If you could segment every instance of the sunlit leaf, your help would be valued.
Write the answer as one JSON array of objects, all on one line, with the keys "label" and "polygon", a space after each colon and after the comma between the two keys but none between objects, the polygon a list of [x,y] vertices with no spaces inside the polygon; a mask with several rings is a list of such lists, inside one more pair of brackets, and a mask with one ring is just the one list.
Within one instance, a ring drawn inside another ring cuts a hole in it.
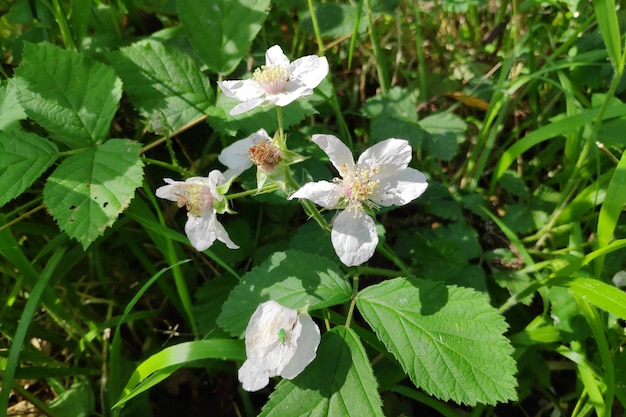
[{"label": "sunlit leaf", "polygon": [[508,329],[504,318],[490,305],[487,298],[474,290],[412,278],[397,278],[366,288],[358,294],[357,307],[365,319],[372,327],[379,338],[398,360],[416,386],[441,399],[472,405],[479,403],[492,404],[516,399],[516,366],[512,356],[513,349],[509,341],[503,334]]},{"label": "sunlit leaf", "polygon": [[[214,102],[213,92],[206,77],[198,69],[192,58],[174,49],[170,49],[155,41],[145,41],[132,45],[110,55],[111,63],[124,82],[124,89],[133,104],[158,134],[163,134],[166,127],[174,131],[203,116],[207,110]],[[168,126],[154,127],[163,116]]]},{"label": "sunlit leaf", "polygon": [[48,43],[33,44],[25,43],[23,62],[15,71],[16,87],[19,91],[18,100],[28,116],[46,129],[55,140],[72,148],[79,148],[99,143],[107,137],[112,119],[118,107],[122,91],[121,79],[117,78],[113,69],[99,62],[89,59],[78,53],[61,49]]},{"label": "sunlit leaf", "polygon": [[283,252],[277,252],[262,264],[244,275],[223,306],[222,313],[218,319],[218,324],[232,335],[239,336],[243,334],[249,319],[258,306],[264,301],[273,300],[289,308],[299,309],[308,305],[311,310],[339,304],[349,299],[351,292],[350,285],[334,262],[319,256],[297,251],[290,250]]},{"label": "sunlit leaf", "polygon": [[71,237],[77,239],[85,249],[112,224],[123,210],[127,207],[134,195],[135,189],[141,185],[143,174],[143,164],[139,157],[140,144],[128,140],[112,139],[99,146],[91,148],[71,156],[64,160],[50,176],[44,188],[44,202],[61,229]]}]

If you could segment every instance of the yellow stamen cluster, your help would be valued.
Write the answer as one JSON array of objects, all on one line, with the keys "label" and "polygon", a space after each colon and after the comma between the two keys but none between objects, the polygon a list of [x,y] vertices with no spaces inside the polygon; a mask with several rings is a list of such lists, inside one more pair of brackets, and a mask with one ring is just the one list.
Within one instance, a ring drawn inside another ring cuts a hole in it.
[{"label": "yellow stamen cluster", "polygon": [[283,92],[289,79],[289,70],[288,66],[276,64],[274,65],[265,65],[255,70],[252,77],[254,81],[256,81],[267,94],[277,94]]},{"label": "yellow stamen cluster", "polygon": [[363,204],[369,207],[376,208],[376,204],[370,200],[371,196],[378,191],[380,180],[372,180],[372,175],[376,174],[379,170],[375,167],[371,169],[366,168],[350,170],[347,166],[343,166],[341,171],[345,173],[343,179],[335,178],[334,182],[342,185],[343,197],[348,205],[348,209],[361,209]]},{"label": "yellow stamen cluster", "polygon": [[188,184],[182,188],[181,192],[177,194],[177,204],[179,208],[185,206],[191,216],[200,217],[203,211],[212,209],[213,197],[208,186],[197,184]]},{"label": "yellow stamen cluster", "polygon": [[268,141],[263,141],[249,149],[249,154],[251,159],[258,168],[264,171],[270,171],[274,169],[274,167],[282,161],[282,154],[279,148],[273,145]]}]

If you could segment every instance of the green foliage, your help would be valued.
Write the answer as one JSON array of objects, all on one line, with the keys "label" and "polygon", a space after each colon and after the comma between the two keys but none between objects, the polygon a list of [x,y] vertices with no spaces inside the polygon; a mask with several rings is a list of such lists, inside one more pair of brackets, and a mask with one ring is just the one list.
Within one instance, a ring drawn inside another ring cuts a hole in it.
[{"label": "green foliage", "polygon": [[266,18],[270,4],[269,0],[243,0],[234,2],[226,0],[178,0],[178,11],[182,23],[189,35],[190,41],[202,59],[213,72],[225,75],[231,73],[245,56],[247,50],[261,28],[263,23]]},{"label": "green foliage", "polygon": [[23,61],[16,71],[15,88],[20,91],[18,100],[28,116],[46,129],[53,139],[73,149],[90,146],[101,143],[108,135],[110,124],[118,106],[122,91],[122,83],[111,68],[74,52],[67,51],[48,44],[25,44]]},{"label": "green foliage", "polygon": [[292,381],[284,380],[279,384],[260,414],[261,417],[296,416],[364,415],[371,416],[383,416],[380,398],[377,392],[377,385],[366,352],[357,335],[351,329],[338,327],[324,334],[315,361],[301,374]]},{"label": "green foliage", "polygon": [[263,301],[274,300],[288,308],[301,308],[306,306],[311,309],[317,309],[342,303],[349,299],[351,293],[349,284],[337,268],[336,264],[318,256],[296,251],[287,251],[276,253],[258,267],[254,268],[244,275],[239,283],[231,293],[227,301],[223,304],[222,313],[218,319],[218,323],[221,327],[232,335],[239,336],[243,335],[248,320],[241,320],[242,316],[248,319]]},{"label": "green foliage", "polygon": [[0,207],[12,199],[20,195],[48,168],[54,163],[57,157],[58,149],[53,143],[34,134],[22,131],[0,132],[0,186],[3,190],[0,200]]},{"label": "green foliage", "polygon": [[103,144],[86,150],[71,156],[63,161],[49,177],[44,190],[44,201],[61,229],[71,237],[77,239],[85,249],[111,225],[115,222],[118,216],[129,204],[135,193],[135,189],[141,185],[143,174],[143,164],[138,155],[139,145],[129,140],[111,139]]},{"label": "green foliage", "polygon": [[198,69],[191,57],[176,50],[168,48],[155,41],[144,41],[124,48],[110,55],[110,62],[124,83],[125,89],[133,105],[140,113],[145,120],[152,123],[160,117],[165,119],[166,126],[156,132],[163,134],[167,128],[176,131],[191,122],[203,116],[214,101],[213,92],[209,85],[208,81]]},{"label": "green foliage", "polygon": [[412,278],[396,278],[368,288],[359,293],[357,307],[385,345],[394,355],[417,386],[442,399],[473,405],[479,402],[489,404],[516,399],[515,363],[511,355],[513,350],[508,339],[504,335],[507,325],[501,316],[488,303],[484,296],[471,290]]}]

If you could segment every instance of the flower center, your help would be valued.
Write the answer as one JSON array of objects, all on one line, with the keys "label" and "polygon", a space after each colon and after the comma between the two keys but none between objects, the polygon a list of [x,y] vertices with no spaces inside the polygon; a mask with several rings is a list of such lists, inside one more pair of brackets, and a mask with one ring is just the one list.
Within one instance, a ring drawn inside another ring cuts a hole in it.
[{"label": "flower center", "polygon": [[249,154],[251,159],[258,168],[264,171],[272,171],[276,165],[282,161],[282,154],[279,148],[273,145],[268,141],[263,141],[249,149]]},{"label": "flower center", "polygon": [[179,208],[185,206],[189,213],[190,214],[195,217],[200,217],[203,212],[212,208],[213,197],[208,186],[197,184],[188,184],[183,189],[181,193],[177,195],[177,204]]},{"label": "flower center", "polygon": [[361,209],[363,204],[373,208],[378,206],[370,200],[371,196],[378,190],[380,180],[372,180],[371,176],[379,171],[377,167],[369,169],[361,169],[357,168],[353,170],[349,170],[347,166],[343,166],[341,171],[345,173],[343,179],[335,178],[334,182],[342,185],[343,198],[348,205],[348,209]]},{"label": "flower center", "polygon": [[265,65],[255,70],[252,77],[267,94],[275,95],[284,91],[289,78],[289,70],[288,66],[276,64],[272,65]]}]

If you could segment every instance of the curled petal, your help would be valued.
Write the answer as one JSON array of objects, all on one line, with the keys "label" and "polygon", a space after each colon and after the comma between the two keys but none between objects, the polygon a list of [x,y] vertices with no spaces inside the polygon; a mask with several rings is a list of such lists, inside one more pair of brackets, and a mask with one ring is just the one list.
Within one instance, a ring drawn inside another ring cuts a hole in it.
[{"label": "curled petal", "polygon": [[306,87],[296,85],[294,82],[289,81],[286,88],[284,92],[274,95],[270,95],[266,96],[267,101],[271,102],[278,106],[283,107],[300,98],[308,96],[313,94],[313,90]]},{"label": "curled petal", "polygon": [[336,252],[341,261],[347,266],[356,266],[365,262],[371,258],[374,253],[378,242],[378,238],[374,221],[370,216],[358,210],[354,209],[352,210],[344,210],[334,219],[331,235],[331,241]]},{"label": "curled petal", "polygon": [[309,55],[295,60],[295,61],[290,64],[290,79],[307,88],[312,89],[318,86],[328,74],[329,70],[328,62],[326,58],[313,55]]},{"label": "curled petal", "polygon": [[189,215],[185,227],[185,232],[194,248],[199,251],[203,251],[207,249],[213,244],[216,239],[222,241],[229,249],[236,249],[239,247],[232,242],[222,224],[217,219],[215,211],[209,210],[198,217]]},{"label": "curled petal", "polygon": [[333,135],[320,134],[312,135],[312,141],[315,143],[328,155],[331,162],[342,176],[343,177],[347,168],[347,170],[352,171],[355,165],[351,151],[343,142]]},{"label": "curled petal", "polygon": [[306,184],[288,198],[290,199],[297,198],[306,198],[323,207],[331,209],[336,207],[342,195],[341,192],[341,187],[337,184],[326,181],[320,181],[318,182],[312,182]]},{"label": "curled petal", "polygon": [[380,142],[365,150],[359,157],[357,164],[358,168],[365,168],[378,167],[379,171],[378,177],[383,177],[400,169],[406,168],[412,157],[412,149],[407,140],[391,138]]},{"label": "curled petal", "polygon": [[320,330],[308,314],[302,314],[297,318],[302,327],[300,334],[296,341],[297,345],[297,349],[294,355],[286,366],[282,370],[279,374],[282,378],[292,379],[303,371],[314,359],[316,355],[317,348],[320,342]]},{"label": "curled petal", "polygon": [[251,392],[257,391],[268,385],[270,376],[275,376],[270,374],[269,370],[256,367],[250,360],[246,360],[238,372],[238,378],[241,383],[244,390]]},{"label": "curled petal", "polygon": [[267,50],[265,56],[266,61],[266,65],[283,65],[287,66],[290,62],[287,56],[283,53],[282,48],[278,45],[274,45]]},{"label": "curled petal", "polygon": [[184,186],[184,182],[176,181],[169,178],[164,178],[164,181],[169,185],[162,186],[158,188],[155,193],[158,198],[166,199],[172,201],[177,201],[181,186]]},{"label": "curled petal", "polygon": [[390,175],[384,178],[380,179],[379,186],[377,194],[372,195],[371,199],[377,204],[383,206],[389,206],[393,205],[400,206],[407,204],[416,199],[424,193],[428,186],[425,175],[421,172],[412,168],[407,168],[397,171],[395,175]]}]

